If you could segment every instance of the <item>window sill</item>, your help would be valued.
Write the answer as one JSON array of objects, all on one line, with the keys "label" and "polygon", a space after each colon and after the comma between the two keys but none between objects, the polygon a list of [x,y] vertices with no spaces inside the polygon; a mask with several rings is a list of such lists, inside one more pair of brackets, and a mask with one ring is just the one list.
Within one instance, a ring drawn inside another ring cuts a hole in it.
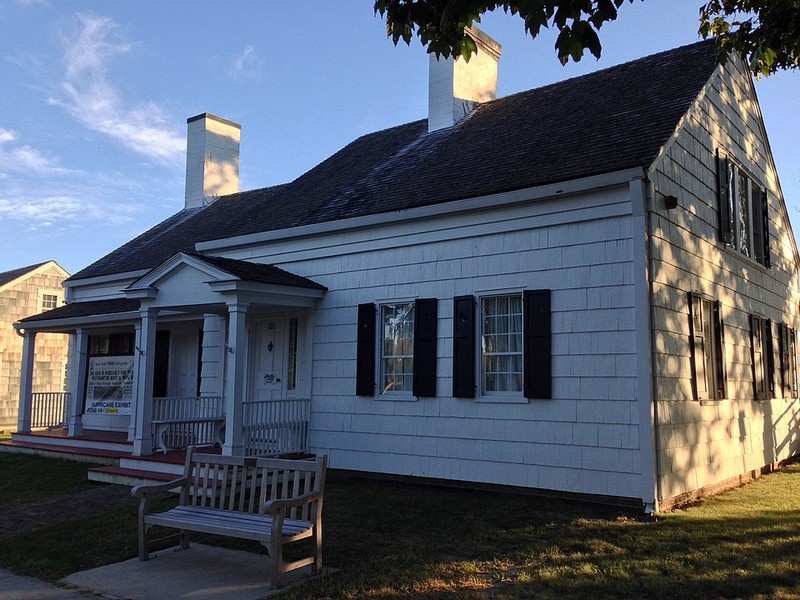
[{"label": "window sill", "polygon": [[700,406],[717,406],[724,403],[726,399],[703,399],[698,401]]},{"label": "window sill", "polygon": [[518,404],[529,403],[528,399],[521,396],[477,396],[474,401],[477,403],[489,403],[506,404],[511,403]]},{"label": "window sill", "polygon": [[767,272],[771,269],[753,258],[746,255],[741,252],[736,250],[725,243],[721,242],[723,245],[723,251],[730,256],[740,259],[749,265],[759,268]]},{"label": "window sill", "polygon": [[399,395],[382,394],[378,395],[373,398],[378,401],[391,402],[415,402],[420,401],[418,397],[410,395]]}]

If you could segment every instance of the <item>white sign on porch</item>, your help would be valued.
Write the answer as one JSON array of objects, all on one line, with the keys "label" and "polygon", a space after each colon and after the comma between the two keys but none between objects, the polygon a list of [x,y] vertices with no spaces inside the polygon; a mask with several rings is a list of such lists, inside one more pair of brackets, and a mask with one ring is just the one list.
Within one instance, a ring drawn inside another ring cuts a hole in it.
[{"label": "white sign on porch", "polygon": [[101,356],[89,358],[85,414],[110,415],[130,415],[133,392],[133,378],[134,356]]}]

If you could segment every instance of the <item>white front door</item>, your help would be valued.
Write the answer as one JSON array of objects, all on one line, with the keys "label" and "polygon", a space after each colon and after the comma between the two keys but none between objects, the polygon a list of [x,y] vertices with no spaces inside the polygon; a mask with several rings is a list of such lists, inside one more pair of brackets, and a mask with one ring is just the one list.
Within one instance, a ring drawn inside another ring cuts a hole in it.
[{"label": "white front door", "polygon": [[175,397],[193,397],[198,395],[198,357],[199,335],[195,331],[181,332],[176,331],[171,335],[170,372],[168,391],[168,395]]},{"label": "white front door", "polygon": [[253,324],[250,367],[250,398],[257,401],[262,400],[274,400],[286,398],[286,368],[285,359],[286,351],[284,338],[286,319],[283,315],[256,320]]}]

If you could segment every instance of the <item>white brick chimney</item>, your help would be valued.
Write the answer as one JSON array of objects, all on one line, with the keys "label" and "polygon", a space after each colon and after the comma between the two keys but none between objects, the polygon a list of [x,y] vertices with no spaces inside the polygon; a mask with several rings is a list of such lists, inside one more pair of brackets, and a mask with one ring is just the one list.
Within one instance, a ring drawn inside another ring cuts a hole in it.
[{"label": "white brick chimney", "polygon": [[438,58],[432,53],[430,57],[428,119],[428,132],[452,126],[469,113],[476,103],[497,99],[497,77],[498,63],[502,49],[500,44],[475,27],[468,27],[465,32],[477,43],[477,54],[473,54],[468,63],[462,58]]},{"label": "white brick chimney", "polygon": [[219,196],[239,192],[239,154],[241,125],[207,113],[187,119],[187,139],[185,201],[185,208],[200,207]]}]

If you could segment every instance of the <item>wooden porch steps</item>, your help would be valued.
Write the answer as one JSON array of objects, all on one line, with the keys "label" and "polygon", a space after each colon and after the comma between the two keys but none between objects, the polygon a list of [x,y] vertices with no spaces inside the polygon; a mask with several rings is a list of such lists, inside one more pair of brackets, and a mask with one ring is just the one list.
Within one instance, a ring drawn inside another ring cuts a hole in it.
[{"label": "wooden porch steps", "polygon": [[37,455],[52,458],[57,458],[85,462],[111,465],[117,463],[122,456],[127,456],[126,452],[87,447],[80,447],[12,439],[13,440],[0,442],[0,452]]},{"label": "wooden porch steps", "polygon": [[88,479],[92,481],[128,486],[132,487],[138,485],[150,483],[163,483],[177,478],[175,474],[154,472],[148,470],[130,469],[114,465],[109,466],[90,468],[88,474]]}]

